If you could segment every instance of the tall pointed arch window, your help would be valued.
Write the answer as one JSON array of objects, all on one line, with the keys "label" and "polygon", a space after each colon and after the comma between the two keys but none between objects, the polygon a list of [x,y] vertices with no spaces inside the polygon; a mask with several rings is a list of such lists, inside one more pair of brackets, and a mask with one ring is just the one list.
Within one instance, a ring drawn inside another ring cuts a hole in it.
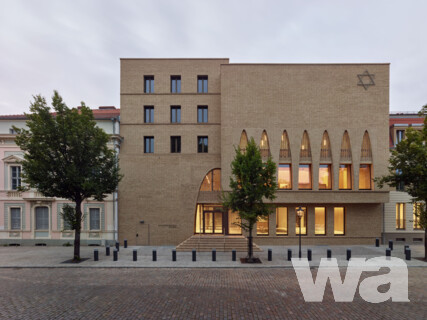
[{"label": "tall pointed arch window", "polygon": [[321,144],[320,160],[319,169],[319,190],[330,190],[332,187],[332,168],[331,170],[332,162],[332,158],[331,147],[329,137],[327,131],[324,131]]},{"label": "tall pointed arch window", "polygon": [[282,133],[280,151],[279,157],[278,174],[278,185],[279,189],[292,189],[292,179],[291,158],[291,154],[290,145],[288,137],[286,130]]},{"label": "tall pointed arch window", "polygon": [[341,145],[340,155],[339,176],[339,189],[346,190],[352,190],[352,156],[350,140],[349,136],[347,131],[344,131],[343,137]]},{"label": "tall pointed arch window", "polygon": [[266,131],[264,130],[261,137],[260,148],[262,158],[265,159],[269,157],[270,155],[270,150],[268,138]]},{"label": "tall pointed arch window", "polygon": [[372,152],[370,140],[369,135],[367,131],[365,131],[363,138],[361,150],[361,158],[359,172],[359,190],[372,190]]},{"label": "tall pointed arch window", "polygon": [[310,143],[307,131],[304,131],[301,144],[300,153],[300,160],[298,174],[298,189],[312,189],[312,183],[311,164],[312,160]]},{"label": "tall pointed arch window", "polygon": [[248,143],[248,140],[247,135],[245,130],[243,130],[240,138],[239,146],[241,150],[242,153],[245,153]]}]

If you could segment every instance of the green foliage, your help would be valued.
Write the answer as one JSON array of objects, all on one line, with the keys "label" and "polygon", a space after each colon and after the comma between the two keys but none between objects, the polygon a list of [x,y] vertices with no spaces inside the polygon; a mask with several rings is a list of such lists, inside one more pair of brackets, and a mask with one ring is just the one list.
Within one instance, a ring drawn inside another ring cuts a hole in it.
[{"label": "green foliage", "polygon": [[230,179],[230,184],[231,192],[223,193],[223,206],[237,212],[242,220],[241,227],[247,230],[252,230],[259,217],[266,217],[273,211],[273,205],[263,201],[276,199],[275,193],[277,189],[276,176],[275,178],[276,168],[276,164],[272,161],[271,157],[265,162],[262,161],[260,151],[253,138],[251,138],[244,153],[239,147],[235,149],[235,158],[231,164],[232,172]]},{"label": "green foliage", "polygon": [[[62,209],[62,211],[60,214],[64,222],[64,230],[76,230],[78,226],[81,221],[76,220],[76,212],[75,207],[70,205],[71,204],[65,204]],[[65,228],[65,226],[70,226],[71,228],[72,229]]]},{"label": "green foliage", "polygon": [[[427,202],[427,111],[427,105],[422,108],[419,114],[424,117],[424,126],[423,130],[415,130],[412,128],[408,128],[405,133],[405,139],[398,143],[395,149],[391,151],[391,156],[389,160],[388,175],[376,178],[375,180],[381,188],[385,185],[394,187],[403,185],[406,192],[413,197],[414,202]],[[420,214],[420,224],[423,229],[427,229],[427,214],[425,205],[421,205]]]},{"label": "green foliage", "polygon": [[80,109],[68,108],[57,91],[53,92],[52,103],[53,111],[47,104],[45,98],[39,95],[35,96],[30,108],[31,113],[26,115],[28,119],[26,124],[29,129],[21,129],[14,127],[18,134],[15,140],[17,144],[25,153],[22,165],[22,178],[27,187],[36,189],[45,196],[65,198],[74,202],[76,207],[64,206],[63,218],[75,229],[75,247],[74,256],[75,260],[80,260],[80,233],[82,217],[81,204],[86,198],[93,198],[101,202],[110,193],[115,191],[121,178],[118,166],[117,157],[114,151],[108,147],[109,136],[101,128],[97,127],[92,112],[83,102]]}]

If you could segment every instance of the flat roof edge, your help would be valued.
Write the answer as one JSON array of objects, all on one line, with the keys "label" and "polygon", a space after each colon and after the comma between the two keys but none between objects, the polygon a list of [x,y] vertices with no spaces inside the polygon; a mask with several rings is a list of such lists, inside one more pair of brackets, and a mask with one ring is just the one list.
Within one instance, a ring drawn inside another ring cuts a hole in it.
[{"label": "flat roof edge", "polygon": [[303,66],[308,65],[306,66],[319,65],[337,65],[335,66],[342,65],[390,65],[391,63],[387,62],[389,63],[237,63],[221,64],[221,66],[240,66],[244,65],[255,66],[273,66],[277,65],[281,66],[288,65],[299,65]]},{"label": "flat roof edge", "polygon": [[230,60],[230,58],[118,58],[121,60]]}]

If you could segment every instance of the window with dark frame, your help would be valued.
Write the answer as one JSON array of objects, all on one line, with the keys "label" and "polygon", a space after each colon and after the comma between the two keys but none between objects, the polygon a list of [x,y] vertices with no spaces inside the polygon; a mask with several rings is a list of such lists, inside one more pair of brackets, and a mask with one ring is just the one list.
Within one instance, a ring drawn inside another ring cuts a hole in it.
[{"label": "window with dark frame", "polygon": [[171,93],[181,93],[181,76],[171,76]]},{"label": "window with dark frame", "polygon": [[144,76],[144,93],[154,93],[154,76]]},{"label": "window with dark frame", "polygon": [[204,76],[198,76],[198,93],[208,93],[208,76],[202,75]]},{"label": "window with dark frame", "polygon": [[11,169],[11,189],[13,190],[17,190],[21,185],[21,167],[19,166],[12,166]]},{"label": "window with dark frame", "polygon": [[198,123],[207,123],[208,121],[208,106],[198,106],[198,111],[197,115]]},{"label": "window with dark frame", "polygon": [[154,153],[154,137],[152,136],[145,136],[144,139],[144,153]]},{"label": "window with dark frame", "polygon": [[144,123],[154,123],[154,106],[145,106],[144,109]]},{"label": "window with dark frame", "polygon": [[171,106],[171,123],[180,123],[181,121],[181,107],[179,106]]},{"label": "window with dark frame", "polygon": [[198,136],[198,153],[208,153],[208,137],[206,136]]},{"label": "window with dark frame", "polygon": [[171,136],[171,153],[181,153],[181,136]]}]

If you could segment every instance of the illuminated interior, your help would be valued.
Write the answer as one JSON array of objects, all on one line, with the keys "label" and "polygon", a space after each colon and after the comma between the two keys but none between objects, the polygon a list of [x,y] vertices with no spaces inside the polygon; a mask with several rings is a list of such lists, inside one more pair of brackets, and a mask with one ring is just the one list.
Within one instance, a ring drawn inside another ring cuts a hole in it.
[{"label": "illuminated interior", "polygon": [[220,191],[221,181],[221,169],[214,169],[210,171],[209,171],[207,175],[205,177],[200,188],[200,191]]},{"label": "illuminated interior", "polygon": [[264,130],[262,134],[260,145],[260,149],[261,155],[263,158],[268,158],[270,155],[270,150],[268,138],[266,131]]},{"label": "illuminated interior", "polygon": [[278,207],[276,210],[276,235],[287,235],[288,233],[288,208],[286,207]]},{"label": "illuminated interior", "polygon": [[311,165],[309,164],[300,164],[299,167],[298,184],[298,188],[301,189],[310,189],[312,188],[311,177]]},{"label": "illuminated interior", "polygon": [[413,206],[413,229],[420,230],[422,229],[420,223],[421,205],[421,203],[414,203]]},{"label": "illuminated interior", "polygon": [[340,162],[351,162],[352,160],[352,154],[351,150],[350,139],[347,131],[345,131],[343,135],[343,138],[341,146],[340,155]]},{"label": "illuminated interior", "polygon": [[352,188],[351,169],[351,164],[340,164],[339,171],[339,189],[347,190],[351,190]]},{"label": "illuminated interior", "polygon": [[327,131],[325,131],[322,138],[321,147],[320,161],[331,161],[332,157],[330,142],[329,137]]},{"label": "illuminated interior", "polygon": [[324,207],[315,207],[315,234],[318,235],[325,235],[326,233],[326,208]]},{"label": "illuminated interior", "polygon": [[240,140],[239,147],[243,153],[245,152],[248,144],[248,140],[247,135],[245,130],[243,130],[241,136]]},{"label": "illuminated interior", "polygon": [[360,165],[359,174],[359,189],[362,190],[370,190],[371,188],[371,165],[369,164],[362,164]]},{"label": "illuminated interior", "polygon": [[405,204],[403,203],[396,203],[396,229],[405,229]]},{"label": "illuminated interior", "polygon": [[257,223],[257,235],[268,235],[269,233],[269,217],[267,216],[265,217],[259,217]]},{"label": "illuminated interior", "polygon": [[335,207],[334,210],[334,234],[337,235],[344,235],[345,233],[345,211],[343,207]]},{"label": "illuminated interior", "polygon": [[281,139],[280,154],[279,153],[280,160],[284,162],[289,161],[290,163],[291,159],[291,153],[289,141],[288,136],[286,130],[285,130],[282,135]]},{"label": "illuminated interior", "polygon": [[332,188],[332,180],[331,165],[329,164],[320,164],[319,167],[319,189],[323,190]]},{"label": "illuminated interior", "polygon": [[292,189],[292,178],[291,180],[292,175],[291,168],[291,164],[279,164],[278,167],[278,185],[279,189]]},{"label": "illuminated interior", "polygon": [[237,212],[232,212],[231,209],[228,213],[228,233],[230,234],[239,235],[243,232],[242,231],[240,226],[241,220]]},{"label": "illuminated interior", "polygon": [[302,139],[300,153],[300,161],[311,161],[311,150],[310,143],[307,131],[304,131],[304,133]]},{"label": "illuminated interior", "polygon": [[[301,218],[301,235],[306,235],[307,233],[307,209],[306,207],[302,207],[302,208],[304,212],[303,216]],[[296,226],[296,234],[299,235],[300,233],[300,229],[299,227],[300,225],[299,221],[300,222],[297,212],[297,210],[300,208],[298,207],[295,208]]]},{"label": "illuminated interior", "polygon": [[371,162],[372,160],[372,152],[369,135],[367,131],[365,131],[362,144],[361,153],[361,162]]}]

